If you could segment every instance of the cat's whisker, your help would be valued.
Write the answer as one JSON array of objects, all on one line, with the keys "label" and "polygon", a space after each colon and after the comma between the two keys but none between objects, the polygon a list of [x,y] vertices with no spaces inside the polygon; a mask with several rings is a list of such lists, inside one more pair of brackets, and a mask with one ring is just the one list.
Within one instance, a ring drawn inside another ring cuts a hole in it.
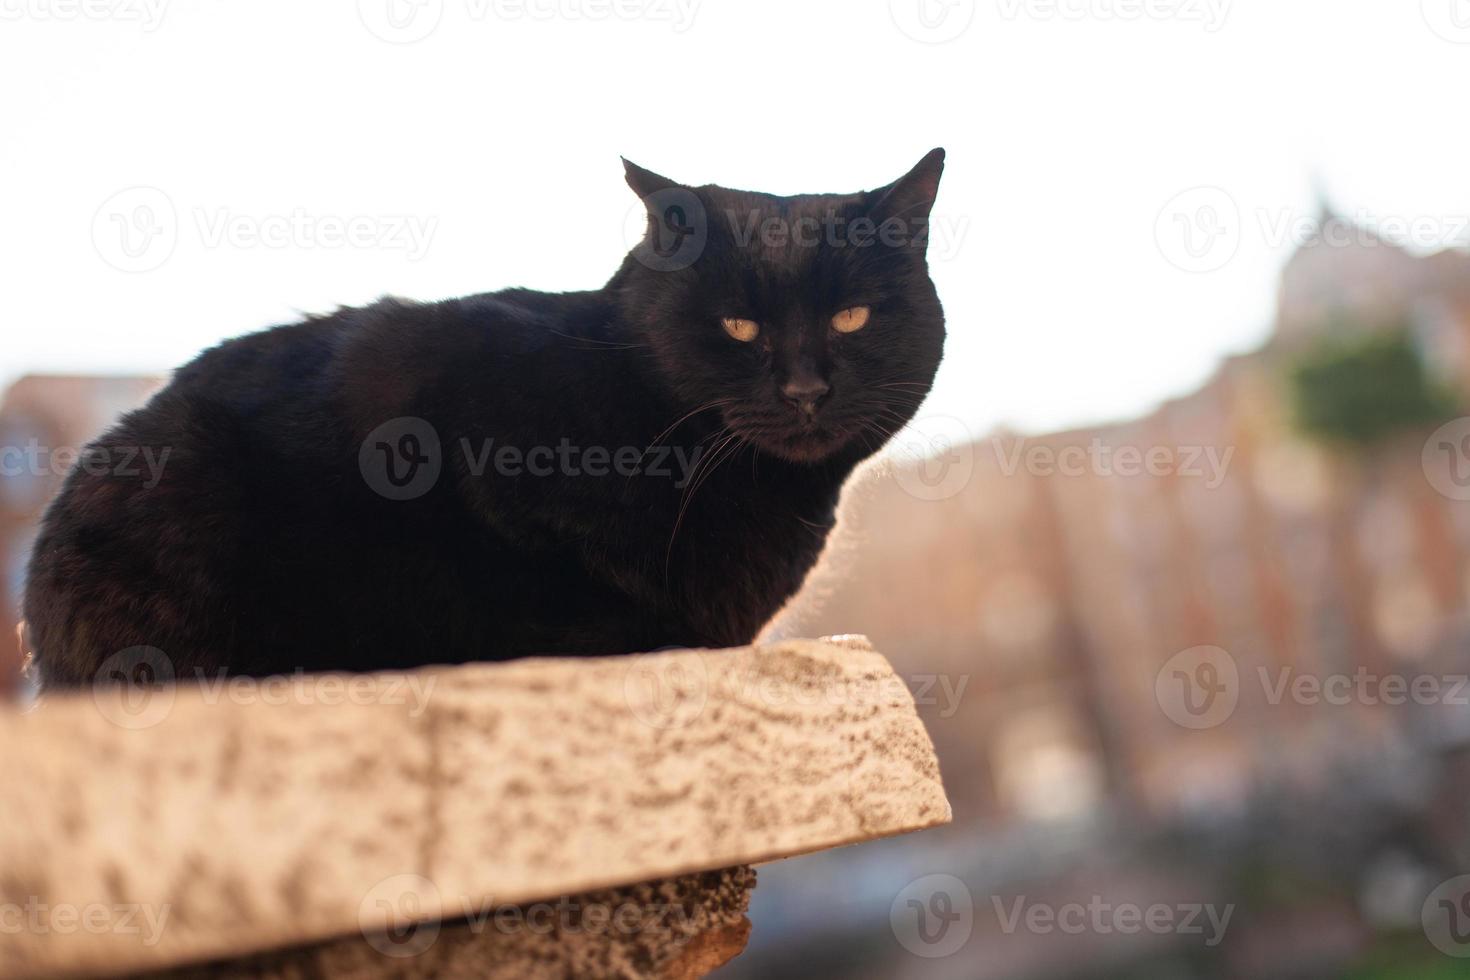
[{"label": "cat's whisker", "polygon": [[892,439],[899,429],[895,429],[889,430],[879,424],[877,420],[865,420],[862,424],[866,430],[879,435],[881,440],[879,448],[881,448],[881,444],[887,442]]},{"label": "cat's whisker", "polygon": [[[723,457],[727,459],[740,449],[741,443],[740,436],[726,429],[725,438],[704,458],[711,461],[704,468],[703,474],[697,477],[692,476],[683,497],[666,553],[665,572],[666,579],[670,572],[674,546],[685,517],[694,498],[700,488],[723,461],[720,454],[733,444],[735,448]],[[696,473],[700,469],[696,465]]]},{"label": "cat's whisker", "polygon": [[714,400],[693,410],[681,417],[656,436],[644,451],[644,456],[682,424],[700,413],[733,403],[737,399],[729,398],[723,398]]},{"label": "cat's whisker", "polygon": [[723,427],[707,439],[699,442],[696,446],[702,446],[707,442],[716,444],[713,450],[700,456],[696,462],[693,470],[686,478],[687,482],[681,498],[681,515],[682,505],[686,504],[691,492],[703,468],[707,467],[717,452],[733,434],[731,427],[727,425]]},{"label": "cat's whisker", "polygon": [[[724,437],[705,458],[708,462],[702,474],[691,475],[690,482],[685,492],[681,509],[681,514],[700,487],[719,464],[718,460],[720,453],[733,443],[738,443],[740,437],[732,431],[727,429]],[[677,521],[674,534],[677,535]]]},{"label": "cat's whisker", "polygon": [[641,453],[637,465],[625,480],[625,500],[627,487],[631,485],[633,475],[637,473],[643,462],[658,444],[676,430],[680,425],[699,414],[730,404],[736,400],[731,398],[716,399],[685,414],[658,434]]},{"label": "cat's whisker", "polygon": [[909,423],[909,419],[897,413],[885,409],[881,409],[868,421],[875,423],[881,420],[891,422],[895,426],[888,435],[890,437],[900,431]]},{"label": "cat's whisker", "polygon": [[892,427],[885,429],[890,436],[895,435],[907,426],[912,419],[899,415],[893,415],[885,419],[891,423]]},{"label": "cat's whisker", "polygon": [[605,341],[595,338],[569,334],[551,329],[545,331],[551,335],[579,343],[585,344],[604,349],[627,350],[644,349],[647,345],[623,342]]}]

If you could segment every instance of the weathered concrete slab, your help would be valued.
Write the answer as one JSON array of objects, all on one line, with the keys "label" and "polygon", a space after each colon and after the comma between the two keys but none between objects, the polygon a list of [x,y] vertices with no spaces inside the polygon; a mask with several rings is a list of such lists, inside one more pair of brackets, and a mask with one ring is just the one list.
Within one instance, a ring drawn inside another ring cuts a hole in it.
[{"label": "weathered concrete slab", "polygon": [[119,974],[296,946],[423,922],[472,918],[487,909],[754,863],[932,826],[951,818],[934,755],[907,690],[883,658],[860,642],[792,641],[771,646],[584,660],[538,660],[357,677],[310,675],[267,682],[179,677],[175,685],[107,688],[51,700],[30,713],[0,712],[0,907],[22,910],[25,925],[0,937],[0,975]]}]

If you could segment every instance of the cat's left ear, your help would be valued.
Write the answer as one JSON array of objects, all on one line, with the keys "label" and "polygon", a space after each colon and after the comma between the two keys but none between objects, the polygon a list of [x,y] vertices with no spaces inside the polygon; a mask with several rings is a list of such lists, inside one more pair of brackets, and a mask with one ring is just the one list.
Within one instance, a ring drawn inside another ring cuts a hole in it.
[{"label": "cat's left ear", "polygon": [[639,166],[626,158],[622,158],[625,168],[625,177],[630,188],[642,199],[646,201],[653,195],[661,191],[682,186],[676,182]]},{"label": "cat's left ear", "polygon": [[893,183],[870,193],[869,214],[879,222],[891,219],[926,221],[931,213],[937,194],[946,156],[945,149],[937,148],[928,153],[909,173]]}]

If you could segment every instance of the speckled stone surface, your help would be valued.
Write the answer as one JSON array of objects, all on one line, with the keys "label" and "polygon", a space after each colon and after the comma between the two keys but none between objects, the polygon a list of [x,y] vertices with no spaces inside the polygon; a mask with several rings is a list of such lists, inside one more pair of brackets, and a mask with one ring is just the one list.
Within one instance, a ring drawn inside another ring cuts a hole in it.
[{"label": "speckled stone surface", "polygon": [[460,920],[493,908],[760,862],[941,824],[950,819],[935,757],[907,690],[883,658],[858,640],[793,641],[762,647],[584,660],[535,660],[355,678],[305,676],[263,684],[180,677],[175,687],[111,689],[54,699],[27,714],[0,712],[5,777],[0,782],[0,908],[20,908],[24,927],[0,936],[0,975],[116,975],[398,929],[410,921]]},{"label": "speckled stone surface", "polygon": [[524,980],[582,978],[589,980],[695,980],[727,962],[743,950],[751,929],[745,914],[755,879],[754,869],[744,867],[698,874],[474,915],[471,919],[439,925],[432,923],[401,933],[395,941],[357,935],[315,945],[133,976],[130,980],[380,980]]}]

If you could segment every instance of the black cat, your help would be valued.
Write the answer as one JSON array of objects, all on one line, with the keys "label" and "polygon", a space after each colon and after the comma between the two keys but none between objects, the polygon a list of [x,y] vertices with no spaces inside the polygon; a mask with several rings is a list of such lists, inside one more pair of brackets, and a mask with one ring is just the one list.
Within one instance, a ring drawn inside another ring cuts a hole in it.
[{"label": "black cat", "polygon": [[[675,183],[627,163],[627,181],[649,207],[649,233],[603,290],[557,295],[515,290],[421,305],[392,299],[231,340],[179,370],[168,387],[92,445],[47,512],[31,560],[25,603],[31,645],[45,687],[87,684],[121,651],[160,650],[179,675],[387,669],[543,654],[575,655],[746,644],[800,587],[831,531],[840,489],[852,470],[912,417],[931,386],[945,339],[942,309],[926,267],[926,230],[945,159],[937,149],[898,182],[869,193],[785,197]],[[164,463],[160,475],[119,464],[145,447]]]}]

